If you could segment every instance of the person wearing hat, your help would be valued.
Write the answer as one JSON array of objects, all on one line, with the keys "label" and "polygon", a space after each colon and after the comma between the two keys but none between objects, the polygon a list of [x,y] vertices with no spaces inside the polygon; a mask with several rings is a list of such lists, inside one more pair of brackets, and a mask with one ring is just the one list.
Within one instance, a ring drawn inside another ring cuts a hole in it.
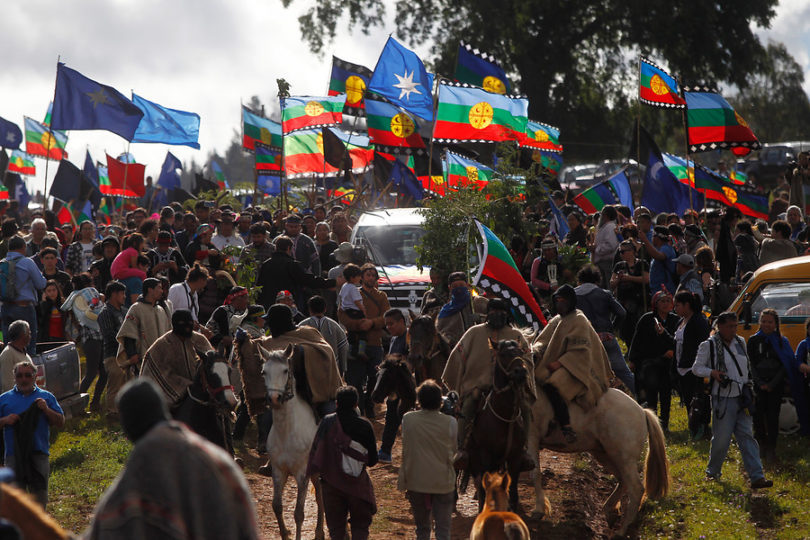
[{"label": "person wearing hat", "polygon": [[695,268],[695,260],[693,256],[688,254],[683,254],[671,261],[675,264],[676,272],[679,277],[679,282],[675,293],[685,290],[695,294],[699,299],[702,305],[704,301],[703,283]]},{"label": "person wearing hat", "polygon": [[245,245],[250,241],[250,230],[252,223],[252,218],[251,214],[246,211],[244,211],[238,216],[236,233],[241,237]]},{"label": "person wearing hat", "polygon": [[[531,360],[529,344],[521,331],[511,325],[510,305],[503,298],[493,298],[487,303],[486,322],[472,326],[466,330],[451,352],[441,378],[448,388],[458,393],[461,399],[461,414],[459,418],[458,433],[459,450],[454,459],[454,465],[458,470],[466,467],[468,459],[466,448],[468,439],[471,433],[480,399],[492,385],[492,352],[490,343],[505,340],[515,340],[525,353],[524,361],[527,369],[530,373],[534,368]],[[533,377],[527,377],[527,401],[534,401],[535,395]],[[523,419],[531,419],[531,402],[520,403]],[[531,462],[531,458],[526,456],[527,462]]]},{"label": "person wearing hat", "polygon": [[301,265],[293,257],[293,241],[288,237],[282,235],[275,240],[276,250],[271,257],[262,263],[257,276],[256,285],[262,287],[258,302],[267,308],[274,303],[279,292],[283,290],[291,291],[295,297],[300,300],[303,296],[304,287],[319,289],[334,287],[335,281],[305,272]]},{"label": "person wearing hat", "polygon": [[190,266],[197,262],[211,269],[219,269],[221,261],[221,256],[219,252],[211,242],[213,231],[212,227],[207,223],[202,223],[197,228],[194,239],[189,243],[184,252],[184,258]]},{"label": "person wearing hat", "polygon": [[565,271],[562,265],[561,257],[559,256],[555,239],[551,236],[546,236],[542,241],[540,246],[541,256],[534,259],[531,268],[531,284],[538,293],[547,306],[550,302],[551,294],[555,291],[563,277]]},{"label": "person wearing hat", "polygon": [[[313,239],[302,233],[302,220],[300,216],[296,214],[291,214],[285,219],[284,226],[284,236],[288,237],[293,243],[292,254],[293,258],[298,262],[305,272],[309,273],[315,276],[321,276],[321,268],[319,255]],[[275,238],[280,238],[282,234]]]},{"label": "person wearing hat", "polygon": [[620,336],[625,343],[629,343],[634,334],[637,322],[644,312],[649,299],[649,267],[646,261],[639,259],[636,251],[637,245],[634,240],[625,240],[620,243],[619,250],[620,259],[614,266],[610,281],[610,285],[618,301],[628,313],[619,331]]},{"label": "person wearing hat", "polygon": [[651,258],[650,271],[650,290],[652,294],[664,288],[670,293],[674,291],[676,286],[675,279],[676,278],[674,261],[676,254],[670,243],[671,241],[668,228],[664,226],[654,226],[652,240],[648,239],[646,234],[639,234],[639,239],[644,247],[647,254]]},{"label": "person wearing hat", "polygon": [[222,213],[220,220],[217,225],[217,233],[212,237],[211,242],[220,252],[227,246],[234,246],[241,248],[245,246],[245,243],[241,236],[235,232],[234,220],[236,216],[232,211],[228,210]]},{"label": "person wearing hat", "polygon": [[[245,332],[240,344],[238,339],[232,350],[232,365],[239,366],[239,375],[235,388],[239,397],[239,405],[236,411],[236,419],[234,424],[232,436],[233,440],[240,441],[244,438],[245,432],[252,418],[255,418],[258,428],[257,449],[260,454],[266,454],[266,442],[268,430],[262,420],[263,415],[267,410],[266,388],[262,378],[243,379],[241,365],[243,361],[253,362],[255,367],[260,362],[258,354],[258,339],[265,337],[265,319],[266,311],[262,305],[249,305],[245,315],[235,332]],[[237,382],[240,388],[236,388]]]},{"label": "person wearing hat", "polygon": [[275,251],[275,245],[267,240],[267,230],[264,223],[258,222],[252,224],[249,229],[249,238],[250,242],[244,247],[240,256],[240,260],[245,257],[252,257],[259,265],[269,259]]},{"label": "person wearing hat", "polygon": [[150,262],[149,276],[154,277],[166,277],[172,285],[183,281],[188,270],[188,267],[181,253],[172,246],[172,236],[170,232],[162,230],[157,235],[156,247],[146,252]]},{"label": "person wearing hat", "polygon": [[287,290],[282,290],[277,293],[275,304],[284,304],[290,307],[293,312],[293,319],[296,325],[298,325],[306,318],[297,308],[293,294]]},{"label": "person wearing hat", "polygon": [[[534,373],[536,382],[543,389],[550,401],[557,424],[562,427],[569,424],[567,404],[575,403],[586,412],[594,408],[602,395],[607,391],[614,376],[606,351],[598,335],[584,313],[577,308],[578,296],[574,288],[567,284],[560,287],[551,297],[556,314],[535,339],[533,345],[535,366]],[[576,441],[577,434],[569,427],[560,431],[566,442]]]},{"label": "person wearing hat", "polygon": [[136,375],[140,368],[140,363],[149,347],[161,336],[171,329],[171,316],[170,311],[160,299],[163,293],[160,281],[155,278],[148,278],[143,281],[142,293],[136,302],[129,308],[116,337],[119,344],[116,357],[116,361],[120,368],[126,372],[128,379]]},{"label": "person wearing hat", "polygon": [[175,241],[179,249],[183,252],[185,252],[186,247],[190,244],[196,232],[198,224],[198,218],[192,213],[187,213],[183,215],[182,222],[182,228],[180,228],[180,223],[177,223],[179,229],[175,235]]},{"label": "person wearing hat", "polygon": [[684,229],[684,237],[686,245],[686,252],[690,255],[694,256],[701,247],[708,245],[705,240],[703,233],[697,225],[693,224],[687,224]]},{"label": "person wearing hat", "polygon": [[222,305],[216,308],[205,325],[212,333],[210,340],[211,344],[226,356],[230,356],[231,345],[234,332],[246,315],[249,302],[249,293],[245,287],[235,286],[230,289]]}]

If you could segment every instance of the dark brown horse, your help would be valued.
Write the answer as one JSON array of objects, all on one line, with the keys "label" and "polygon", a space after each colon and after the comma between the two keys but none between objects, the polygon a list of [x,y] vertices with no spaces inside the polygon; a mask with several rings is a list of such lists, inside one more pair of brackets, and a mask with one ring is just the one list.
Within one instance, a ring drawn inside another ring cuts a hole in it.
[{"label": "dark brown horse", "polygon": [[378,368],[376,382],[371,397],[375,403],[382,403],[387,398],[395,395],[398,399],[398,412],[401,417],[415,406],[416,398],[416,384],[408,364],[401,354],[389,354]]},{"label": "dark brown horse", "polygon": [[429,379],[440,380],[452,348],[436,330],[434,317],[423,315],[412,319],[408,332],[409,342],[409,351],[408,360],[414,371],[417,385]]},{"label": "dark brown horse", "polygon": [[485,500],[485,493],[482,486],[483,473],[506,470],[514,480],[509,489],[509,503],[512,511],[518,511],[519,505],[517,485],[523,459],[526,441],[527,421],[521,417],[521,403],[525,398],[525,389],[529,374],[522,359],[524,353],[517,342],[512,340],[506,340],[490,344],[495,359],[493,370],[493,385],[482,398],[467,447],[469,455],[469,465],[462,478],[462,492],[465,488],[469,477],[474,478],[478,496],[480,513]]}]

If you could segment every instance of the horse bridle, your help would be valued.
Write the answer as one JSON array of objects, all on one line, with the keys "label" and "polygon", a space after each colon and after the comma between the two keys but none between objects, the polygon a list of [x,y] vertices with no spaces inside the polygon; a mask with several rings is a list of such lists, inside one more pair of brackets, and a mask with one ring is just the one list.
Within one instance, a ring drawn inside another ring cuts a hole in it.
[{"label": "horse bridle", "polygon": [[[513,365],[516,361],[522,361],[521,355],[515,355],[508,363],[505,368],[498,359],[499,353],[493,349],[492,353],[495,357],[494,367],[497,368],[508,378],[510,374],[510,370]],[[506,386],[499,388],[496,387],[494,381],[494,375],[493,378],[493,390],[497,393],[501,393],[505,391],[509,388],[510,384],[509,381]]]},{"label": "horse bridle", "polygon": [[200,367],[200,381],[204,390],[205,390],[209,397],[209,401],[204,401],[194,396],[191,392],[191,386],[188,387],[187,392],[190,398],[199,404],[208,405],[212,403],[216,406],[216,396],[221,393],[227,390],[234,390],[233,385],[225,385],[218,387],[212,387],[208,382],[205,367],[203,363]]},{"label": "horse bridle", "polygon": [[287,359],[288,372],[286,381],[284,389],[278,388],[267,388],[267,393],[268,397],[271,392],[277,392],[281,395],[279,400],[282,404],[288,401],[294,397],[293,388],[294,381],[294,377],[292,373],[292,368],[290,365],[290,359]]}]

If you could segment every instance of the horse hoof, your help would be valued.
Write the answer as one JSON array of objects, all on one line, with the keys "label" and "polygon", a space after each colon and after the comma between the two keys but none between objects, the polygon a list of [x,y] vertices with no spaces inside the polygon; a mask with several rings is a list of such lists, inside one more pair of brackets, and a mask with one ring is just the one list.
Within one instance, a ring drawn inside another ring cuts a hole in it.
[{"label": "horse hoof", "polygon": [[544,519],[545,515],[544,513],[537,511],[533,511],[530,516],[530,520],[540,521]]}]

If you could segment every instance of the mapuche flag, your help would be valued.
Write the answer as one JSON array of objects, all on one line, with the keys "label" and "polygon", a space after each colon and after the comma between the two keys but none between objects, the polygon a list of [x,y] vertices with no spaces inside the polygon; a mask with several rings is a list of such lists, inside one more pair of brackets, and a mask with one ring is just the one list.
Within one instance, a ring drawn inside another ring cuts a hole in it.
[{"label": "mapuche flag", "polygon": [[769,213],[768,198],[757,193],[753,187],[732,184],[722,177],[697,164],[694,170],[694,188],[704,194],[706,200],[713,200],[729,206],[737,207],[744,215],[757,219],[767,220]]},{"label": "mapuche flag", "polygon": [[228,183],[226,178],[224,172],[218,162],[211,160],[211,168],[220,190],[224,190],[228,187]]},{"label": "mapuche flag", "polygon": [[[284,136],[284,164],[287,178],[338,176],[340,170],[325,161],[323,135],[321,129],[317,128],[300,130]],[[347,146],[352,162],[352,172],[362,172],[367,168],[373,153],[370,147],[368,138],[360,135],[353,135]]]},{"label": "mapuche flag", "polygon": [[110,195],[125,197],[143,197],[145,193],[144,176],[145,178],[145,165],[136,163],[125,163],[107,155],[108,178],[110,183]]},{"label": "mapuche flag", "polygon": [[517,324],[521,326],[531,327],[536,331],[542,329],[547,322],[538,303],[529,289],[507,248],[491,230],[475,219],[475,223],[482,237],[483,250],[480,265],[477,273],[472,281],[473,285],[506,300],[511,306],[511,313]]},{"label": "mapuche flag", "polygon": [[36,175],[36,168],[34,163],[30,156],[25,153],[18,150],[14,150],[8,163],[8,172],[26,175]]},{"label": "mapuche flag", "polygon": [[657,65],[642,56],[639,62],[639,98],[642,103],[658,107],[682,109],[686,105],[686,101],[679,95],[679,89],[676,79]]},{"label": "mapuche flag", "polygon": [[632,193],[626,171],[625,167],[606,180],[597,184],[581,193],[574,198],[573,202],[589,215],[601,210],[605,205],[620,204],[628,207],[632,210],[633,206]]},{"label": "mapuche flag", "polygon": [[256,142],[260,142],[266,145],[281,148],[282,144],[282,132],[281,125],[277,122],[262,117],[252,112],[243,106],[242,114],[243,141],[242,145],[245,150],[253,151]]},{"label": "mapuche flag", "polygon": [[[255,167],[258,172],[273,173],[280,176],[282,169],[282,155],[279,149],[256,142],[255,149]],[[212,161],[212,165],[216,163]]]},{"label": "mapuche flag", "polygon": [[555,151],[535,150],[532,150],[531,157],[532,161],[539,163],[552,178],[556,178],[558,175],[563,163],[563,157],[561,153]]},{"label": "mapuche flag", "polygon": [[452,152],[446,152],[445,158],[443,164],[444,179],[446,187],[453,189],[460,187],[476,187],[480,190],[484,188],[491,179],[494,173],[493,169],[473,160]]},{"label": "mapuche flag", "polygon": [[732,149],[736,155],[745,155],[748,151],[760,148],[760,143],[754,133],[746,122],[717,91],[705,87],[685,88],[684,93],[687,109],[688,140],[690,152],[700,152],[718,149]]},{"label": "mapuche flag", "polygon": [[434,128],[434,140],[444,143],[463,142],[486,142],[510,140],[521,140],[525,138],[527,122],[528,101],[525,97],[500,95],[467,85],[442,81],[439,85],[439,100],[436,120]]},{"label": "mapuche flag", "polygon": [[365,100],[368,134],[372,141],[376,144],[397,147],[425,148],[425,143],[419,132],[419,125],[414,116],[391,104],[369,98]]},{"label": "mapuche flag", "polygon": [[531,120],[527,120],[526,135],[520,142],[520,147],[531,148],[545,151],[556,152],[563,152],[563,147],[559,142],[560,132],[559,128]]},{"label": "mapuche flag", "polygon": [[342,123],[342,113],[346,98],[345,94],[322,97],[300,96],[289,97],[281,99],[282,119],[282,131],[286,134],[302,129],[328,126]]},{"label": "mapuche flag", "polygon": [[372,74],[370,69],[364,66],[348,62],[333,56],[333,60],[328,93],[329,97],[345,93],[346,99],[343,112],[357,116],[362,116],[365,110],[364,95]]},{"label": "mapuche flag", "polygon": [[65,148],[67,141],[67,135],[58,131],[51,131],[42,124],[35,120],[28,117],[24,117],[25,126],[26,154],[44,157],[48,159],[57,160],[67,159],[68,156]]},{"label": "mapuche flag", "polygon": [[500,66],[494,57],[484,52],[475,49],[461,40],[459,46],[455,71],[455,79],[460,82],[478,86],[493,93],[506,94],[509,90],[509,83],[504,70]]},{"label": "mapuche flag", "polygon": [[104,195],[112,195],[112,188],[108,172],[108,167],[97,161],[96,166],[98,172],[99,184],[99,191]]}]

